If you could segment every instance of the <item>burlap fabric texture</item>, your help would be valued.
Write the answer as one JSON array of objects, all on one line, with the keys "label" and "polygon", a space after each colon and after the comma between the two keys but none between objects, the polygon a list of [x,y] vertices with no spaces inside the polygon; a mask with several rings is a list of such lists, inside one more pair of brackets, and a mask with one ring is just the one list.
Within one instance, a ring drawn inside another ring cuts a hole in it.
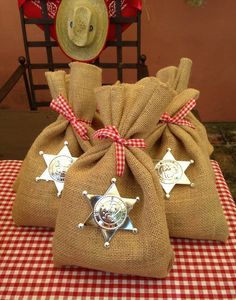
[{"label": "burlap fabric texture", "polygon": [[[126,163],[123,177],[116,177],[116,162],[115,145],[111,139],[96,141],[94,147],[90,149],[74,163],[66,175],[65,187],[57,220],[53,243],[54,264],[58,266],[67,265],[74,265],[111,272],[161,278],[167,276],[173,262],[173,252],[170,244],[164,209],[164,202],[162,198],[157,196],[161,194],[161,188],[151,160],[147,153],[141,148],[125,147],[125,155]],[[101,117],[105,126],[114,125],[123,139],[145,138],[154,128],[156,122],[173,96],[172,92],[169,87],[156,79],[155,82],[150,82],[144,86],[137,84],[132,85],[124,84],[113,86],[107,86],[97,89],[96,95]],[[93,195],[103,195],[110,185],[110,180],[115,177],[117,178],[117,187],[121,197],[132,198],[139,196],[141,200],[135,204],[129,215],[134,225],[138,230],[137,234],[123,230],[118,230],[111,241],[109,249],[104,248],[104,240],[100,229],[92,226],[87,226],[82,230],[78,229],[78,224],[85,221],[91,211],[89,204],[82,196],[82,192],[86,190]]]},{"label": "burlap fabric texture", "polygon": [[[73,157],[78,157],[85,152],[91,147],[93,142],[91,138],[94,131],[89,125],[87,125],[89,140],[84,140],[75,132],[70,123],[63,116],[59,115],[56,121],[43,130],[41,134],[36,138],[25,159],[18,179],[15,186],[16,192],[16,198],[14,202],[12,215],[14,220],[17,225],[40,226],[54,227],[58,210],[60,203],[60,198],[57,197],[57,191],[54,182],[41,180],[37,182],[35,179],[43,173],[47,167],[42,156],[38,155],[40,150],[47,154],[57,154],[63,147],[66,140],[68,143],[68,147]],[[83,63],[74,62],[70,64],[70,77],[67,76],[64,71],[48,72],[46,74],[47,79],[52,96],[54,99],[60,94],[67,99],[77,118],[85,120],[92,121],[96,108],[96,104],[94,94],[94,88],[101,86],[101,69],[95,66]]]},{"label": "burlap fabric texture", "polygon": [[[68,89],[70,74],[66,74],[65,71],[56,71],[54,72],[46,72],[45,74],[49,88],[52,99],[57,97],[60,94],[67,98],[68,93]],[[25,163],[27,166],[27,159],[25,159],[22,163],[20,171],[13,185],[13,189],[16,193],[21,181],[22,174],[24,174],[24,167]],[[58,119],[60,118],[59,116]]]},{"label": "burlap fabric texture", "polygon": [[[169,86],[175,90],[175,97],[172,101],[178,101],[177,95],[186,90],[189,86],[189,81],[191,73],[192,63],[191,59],[185,58],[181,58],[178,67],[174,66],[170,66],[162,69],[157,72],[156,77],[160,79],[161,81],[166,82]],[[193,137],[196,141],[206,153],[206,155],[211,155],[213,151],[213,146],[210,144],[205,127],[195,116],[191,111],[188,115],[187,119],[191,121],[191,122],[195,127],[195,129]],[[196,90],[192,92],[192,96],[198,98],[199,96],[199,91]]]},{"label": "burlap fabric texture", "polygon": [[[217,240],[225,242],[228,236],[228,228],[219,199],[215,183],[215,177],[211,165],[209,157],[210,149],[209,143],[205,133],[203,125],[199,128],[199,122],[190,112],[185,119],[191,122],[196,129],[186,126],[160,122],[152,133],[146,140],[149,152],[155,163],[163,158],[166,153],[167,148],[172,148],[172,153],[176,160],[194,160],[194,164],[191,164],[185,172],[190,181],[194,183],[193,188],[188,185],[180,185],[176,184],[170,194],[171,198],[165,200],[166,215],[170,236],[174,237]],[[197,99],[199,95],[199,91],[192,89],[184,89],[174,97],[166,111],[170,116],[174,116],[190,99]],[[165,198],[165,193],[163,189],[157,197]]]}]

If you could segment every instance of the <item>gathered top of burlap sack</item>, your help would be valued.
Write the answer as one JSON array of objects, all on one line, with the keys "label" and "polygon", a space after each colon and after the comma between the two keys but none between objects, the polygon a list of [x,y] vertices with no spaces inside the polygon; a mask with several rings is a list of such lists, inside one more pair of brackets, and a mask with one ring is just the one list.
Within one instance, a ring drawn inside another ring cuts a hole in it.
[{"label": "gathered top of burlap sack", "polygon": [[[175,97],[166,111],[172,116],[176,113],[180,106],[178,102],[178,95],[188,88],[189,84],[189,81],[191,73],[192,61],[187,58],[181,58],[180,62],[178,67],[174,66],[170,66],[162,69],[157,72],[156,77],[162,81],[167,83],[170,87],[174,89],[175,93]],[[195,126],[194,137],[196,141],[206,153],[209,157],[213,151],[213,146],[210,144],[205,127],[195,116],[191,111],[189,113],[186,119],[190,121]],[[189,99],[194,98],[197,100],[199,96],[199,91],[195,90],[191,90],[189,93]]]},{"label": "gathered top of burlap sack", "polygon": [[[64,192],[62,196],[60,209],[58,215],[53,242],[53,252],[54,262],[56,266],[69,265],[74,265],[111,272],[161,278],[167,276],[173,262],[173,252],[170,244],[165,215],[163,198],[157,196],[162,192],[157,176],[154,170],[152,161],[144,149],[133,147],[125,147],[125,170],[123,176],[118,177],[116,170],[116,157],[115,144],[110,138],[102,140],[96,140],[94,147],[90,149],[71,167],[66,176]],[[155,82],[150,82],[144,86],[137,84],[123,84],[101,87],[96,90],[96,97],[99,107],[101,118],[105,126],[111,125],[116,127],[121,137],[127,140],[136,138],[145,139],[149,132],[154,129],[156,119],[158,119],[173,96],[171,89],[156,78]],[[104,240],[100,228],[86,225],[83,230],[78,230],[78,224],[83,223],[90,214],[92,209],[82,195],[84,190],[93,195],[103,195],[111,184],[111,178],[117,178],[117,187],[121,197],[130,198],[140,197],[140,201],[135,204],[129,215],[134,226],[139,230],[135,236],[131,231],[118,230],[111,241],[109,249],[104,248]]]},{"label": "gathered top of burlap sack", "polygon": [[191,74],[192,61],[190,59],[186,58],[181,58],[178,67],[174,66],[169,66],[161,69],[157,72],[156,77],[160,79],[162,81],[166,83],[168,83],[169,86],[174,89],[175,93],[178,94],[187,88],[188,88],[190,76]]},{"label": "gathered top of burlap sack", "polygon": [[[176,184],[170,194],[170,199],[165,199],[166,214],[170,236],[175,237],[226,241],[228,234],[228,228],[220,202],[216,187],[214,174],[209,157],[210,149],[206,134],[203,130],[203,125],[199,128],[199,121],[190,113],[184,118],[191,123],[195,128],[184,125],[172,124],[171,123],[159,122],[155,129],[146,140],[149,152],[155,163],[163,158],[168,148],[172,148],[172,153],[177,161],[185,161],[194,160],[194,164],[191,164],[185,172],[190,181],[194,183],[193,188],[188,185],[180,185]],[[193,89],[184,89],[173,98],[166,111],[172,117],[182,108],[186,105],[189,100],[198,98],[199,92]],[[165,197],[165,193],[163,189],[159,197]]]},{"label": "gathered top of burlap sack", "polygon": [[[54,227],[57,213],[60,202],[60,198],[57,197],[57,192],[56,187],[53,181],[48,181],[40,180],[36,182],[35,178],[40,176],[44,172],[47,167],[43,157],[38,153],[42,151],[46,154],[50,154],[57,155],[64,145],[64,142],[68,141],[68,147],[70,152],[73,157],[78,157],[90,148],[93,143],[92,136],[94,131],[91,126],[86,125],[89,140],[84,140],[74,129],[69,121],[63,116],[59,115],[57,120],[44,129],[36,139],[28,152],[23,164],[18,178],[14,186],[17,193],[13,208],[13,219],[17,225],[44,226]],[[46,72],[46,76],[50,90],[53,99],[57,99],[58,95],[62,95],[69,104],[77,118],[91,122],[93,118],[96,108],[96,104],[94,94],[94,88],[101,86],[101,69],[95,66],[88,64],[75,62],[70,64],[70,75],[67,75],[64,71]]]}]

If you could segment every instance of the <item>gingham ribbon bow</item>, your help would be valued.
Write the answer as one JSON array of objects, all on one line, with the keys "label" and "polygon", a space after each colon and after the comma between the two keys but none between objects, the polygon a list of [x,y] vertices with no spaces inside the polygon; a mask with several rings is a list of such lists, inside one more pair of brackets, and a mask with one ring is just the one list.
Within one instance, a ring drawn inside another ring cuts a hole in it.
[{"label": "gingham ribbon bow", "polygon": [[100,139],[100,140],[109,138],[112,139],[116,146],[116,170],[117,176],[122,176],[124,172],[125,166],[125,147],[133,147],[144,148],[146,147],[145,143],[143,139],[131,139],[127,140],[122,138],[121,137],[116,127],[115,126],[111,126],[109,125],[102,129],[98,130],[94,133],[94,138],[96,138]]},{"label": "gingham ribbon bow", "polygon": [[196,100],[194,99],[192,99],[186,103],[176,114],[176,115],[172,117],[167,113],[163,113],[160,119],[161,122],[174,124],[187,126],[192,128],[196,128],[195,127],[191,122],[184,119],[187,114],[196,106]]},{"label": "gingham ribbon bow", "polygon": [[91,122],[86,120],[77,119],[72,109],[62,95],[59,95],[57,98],[52,100],[50,104],[50,107],[57,112],[63,116],[69,121],[71,125],[83,140],[89,140],[89,138],[87,134],[87,129],[85,125],[86,124],[91,125]]}]

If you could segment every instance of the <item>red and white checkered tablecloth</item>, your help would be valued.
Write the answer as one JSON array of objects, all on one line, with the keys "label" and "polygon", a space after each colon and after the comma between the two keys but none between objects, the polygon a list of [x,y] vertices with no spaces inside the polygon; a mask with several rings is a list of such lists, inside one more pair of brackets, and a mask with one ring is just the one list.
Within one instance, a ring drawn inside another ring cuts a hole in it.
[{"label": "red and white checkered tablecloth", "polygon": [[49,229],[37,228],[18,228],[14,225],[11,215],[12,204],[15,195],[11,188],[13,182],[19,170],[21,161],[0,161],[0,300],[13,299],[108,299],[212,299],[236,299],[236,208],[217,162],[212,162],[213,167],[217,178],[216,183],[230,228],[230,238],[226,244],[210,241],[202,241],[183,239],[171,239],[175,252],[175,264],[168,277],[162,280],[114,274],[80,268],[70,268],[58,269],[53,266],[52,259],[51,245],[53,232]]}]

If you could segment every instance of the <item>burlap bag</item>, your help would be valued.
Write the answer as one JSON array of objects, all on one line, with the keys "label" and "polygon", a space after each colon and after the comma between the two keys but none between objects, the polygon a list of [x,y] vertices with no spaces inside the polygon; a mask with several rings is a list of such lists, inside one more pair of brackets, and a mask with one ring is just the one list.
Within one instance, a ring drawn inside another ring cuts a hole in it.
[{"label": "burlap bag", "polygon": [[[168,84],[171,88],[175,90],[175,96],[176,96],[188,88],[191,73],[192,61],[187,58],[181,58],[180,62],[178,67],[172,66],[167,67],[162,69],[157,72],[156,77],[162,81]],[[213,151],[213,146],[210,144],[205,127],[195,116],[191,111],[188,115],[188,118],[195,127],[195,132],[193,136],[198,144],[199,144],[205,153],[206,151],[206,155],[211,155]],[[190,96],[192,92],[192,97],[199,98],[199,91],[194,91],[190,92]],[[172,101],[178,101],[178,97],[174,97],[176,98]]]},{"label": "burlap bag", "polygon": [[[53,243],[53,250],[54,262],[56,266],[72,265],[112,272],[162,278],[168,274],[173,262],[173,252],[170,244],[164,210],[164,200],[157,196],[161,194],[161,188],[151,160],[147,153],[142,148],[130,147],[125,147],[125,170],[123,176],[119,177],[116,176],[116,160],[115,145],[111,139],[96,141],[95,146],[89,150],[74,163],[66,175],[65,187],[57,220]],[[157,80],[144,86],[138,84],[134,85],[122,84],[114,86],[108,86],[97,89],[96,97],[100,110],[100,114],[105,126],[110,125],[116,126],[123,139],[145,138],[154,127],[156,120],[163,112],[173,95],[169,87]],[[136,203],[129,214],[133,224],[138,230],[137,234],[123,230],[118,230],[112,239],[109,249],[104,248],[104,240],[100,229],[92,226],[87,226],[82,230],[78,229],[78,224],[85,221],[92,210],[82,195],[83,190],[95,195],[103,195],[108,188],[112,177],[117,178],[117,187],[121,197],[131,198],[140,197],[140,202]]]},{"label": "burlap bag", "polygon": [[[166,153],[167,148],[171,148],[173,155],[177,161],[182,161],[194,160],[194,164],[191,164],[185,172],[190,181],[194,183],[194,188],[189,185],[176,185],[170,193],[171,197],[165,200],[166,215],[170,236],[175,237],[226,241],[228,234],[228,228],[219,199],[215,183],[215,178],[207,151],[203,147],[200,134],[197,129],[196,118],[192,118],[193,114],[188,114],[185,119],[195,125],[195,129],[186,126],[168,123],[159,123],[156,128],[146,140],[151,156],[154,160],[161,160]],[[172,99],[171,103],[166,110],[170,116],[175,115],[190,99],[198,97],[198,91],[191,89],[186,89]],[[165,193],[163,189],[159,197],[165,197]]]},{"label": "burlap bag", "polygon": [[[66,99],[68,99],[68,95],[69,83],[70,74],[66,74],[65,71],[61,71],[49,72],[45,72],[45,74],[49,88],[52,99],[55,99],[59,94],[63,95]],[[24,167],[26,163],[27,165],[27,159],[25,159],[22,163],[20,171],[14,183],[13,184],[13,189],[16,193],[21,180],[22,174],[24,174]],[[60,116],[57,118],[59,119],[62,117]]]},{"label": "burlap bag", "polygon": [[[63,147],[66,140],[68,143],[68,147],[73,157],[78,157],[86,151],[92,146],[92,139],[88,140],[83,140],[72,127],[70,123],[63,116],[59,115],[56,121],[43,130],[37,138],[30,149],[24,161],[16,187],[17,191],[16,198],[14,202],[12,215],[14,220],[17,225],[37,226],[43,226],[54,227],[58,210],[60,203],[60,198],[57,197],[57,191],[54,182],[41,180],[37,182],[35,179],[43,173],[47,167],[42,156],[38,155],[40,150],[47,154],[57,154]],[[54,100],[60,93],[67,99],[77,118],[85,120],[92,121],[96,108],[96,104],[94,94],[94,88],[101,86],[101,70],[95,66],[87,64],[74,62],[70,64],[70,80],[66,75],[64,71],[47,72],[46,75],[51,93]],[[91,127],[87,125],[88,135],[91,138],[94,131]]]}]

